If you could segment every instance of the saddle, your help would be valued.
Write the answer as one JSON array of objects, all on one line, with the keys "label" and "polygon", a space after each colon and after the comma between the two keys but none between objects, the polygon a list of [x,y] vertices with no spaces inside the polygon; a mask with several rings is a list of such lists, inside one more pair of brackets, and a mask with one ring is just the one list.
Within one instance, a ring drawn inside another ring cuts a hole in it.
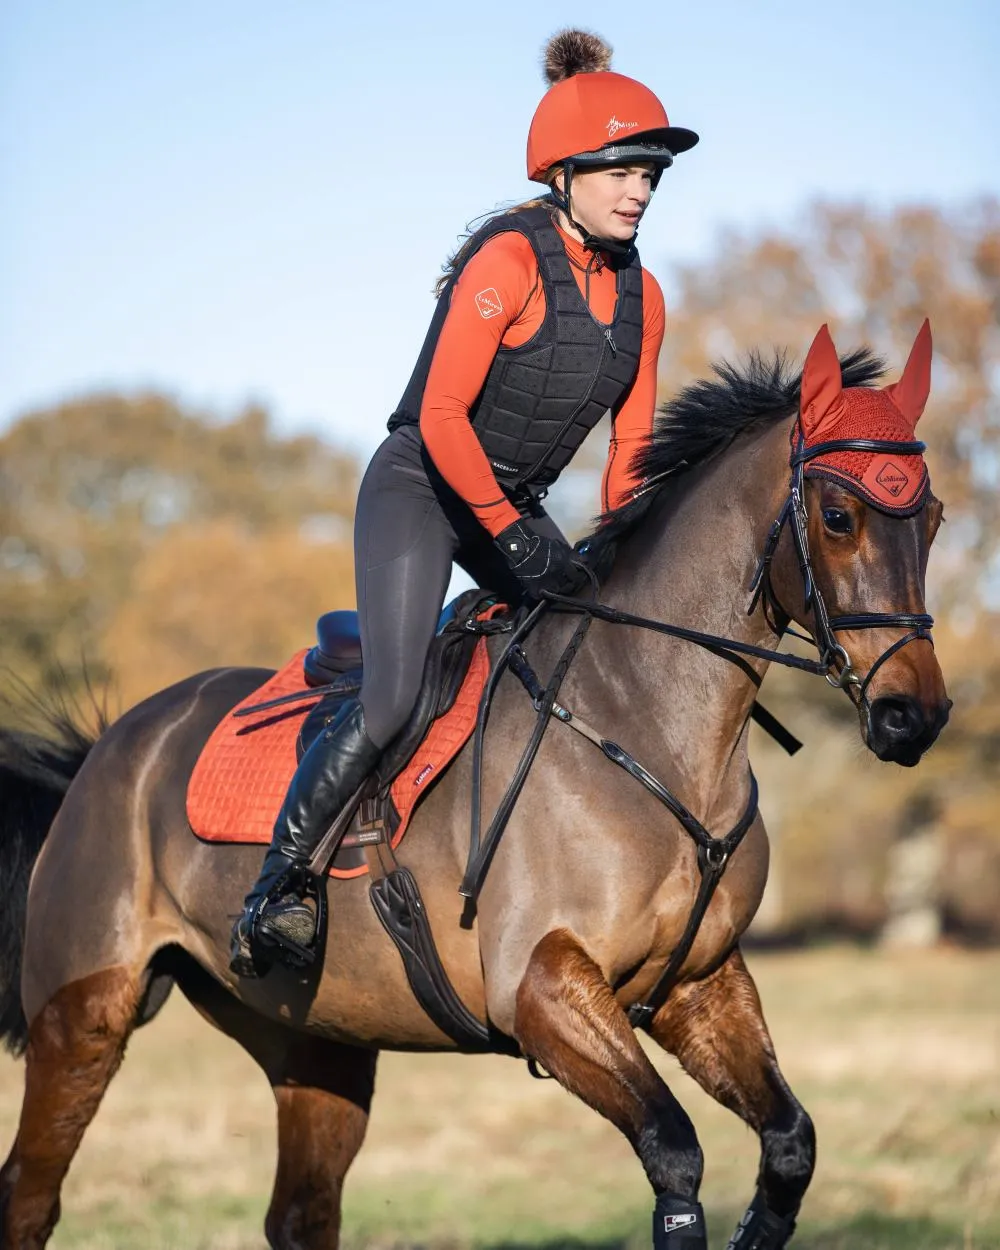
[{"label": "saddle", "polygon": [[[357,696],[362,680],[361,648],[356,612],[338,611],[325,614],[317,624],[317,645],[298,654],[219,723],[194,768],[187,794],[188,821],[198,838],[209,841],[266,843],[298,759],[346,701]],[[474,727],[479,698],[489,672],[484,635],[504,626],[491,620],[506,609],[481,590],[469,590],[446,606],[426,658],[418,702],[402,731],[388,747],[366,787],[360,808],[337,846],[329,873],[337,877],[357,877],[369,871],[364,847],[383,841],[393,848],[400,842],[417,802],[469,738]]]},{"label": "saddle", "polygon": [[[495,604],[493,597],[472,589],[446,605],[439,619],[437,629],[426,659],[423,678],[417,702],[403,730],[387,748],[375,772],[379,785],[389,786],[409,762],[433,721],[449,713],[461,688],[478,640],[478,634],[465,628],[466,622],[475,620]],[[303,658],[304,681],[311,687],[325,687],[323,696],[304,720],[295,745],[299,759],[326,725],[334,719],[345,700],[356,696],[361,687],[363,672],[358,612],[341,610],[324,614],[317,622],[317,643]]]}]

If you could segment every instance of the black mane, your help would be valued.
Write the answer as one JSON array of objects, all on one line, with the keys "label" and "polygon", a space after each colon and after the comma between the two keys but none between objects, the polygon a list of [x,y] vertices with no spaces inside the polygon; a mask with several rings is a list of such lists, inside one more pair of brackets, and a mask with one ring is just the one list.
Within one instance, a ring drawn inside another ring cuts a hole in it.
[{"label": "black mane", "polygon": [[[715,378],[695,381],[661,406],[648,442],[635,456],[633,466],[639,478],[651,484],[638,497],[600,516],[597,528],[589,540],[588,560],[594,567],[637,527],[664,490],[672,489],[682,475],[720,455],[740,435],[762,429],[790,416],[798,406],[802,372],[791,373],[783,352],[766,361],[758,352],[752,352],[741,366],[725,361],[712,365]],[[860,348],[840,359],[844,387],[872,386],[885,372],[885,363],[867,348]]]}]

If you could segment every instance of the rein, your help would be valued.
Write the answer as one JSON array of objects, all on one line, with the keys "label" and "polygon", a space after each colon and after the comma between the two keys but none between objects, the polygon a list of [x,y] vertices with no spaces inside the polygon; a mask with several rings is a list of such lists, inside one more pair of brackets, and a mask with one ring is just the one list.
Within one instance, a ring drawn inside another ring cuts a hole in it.
[{"label": "rein", "polygon": [[[789,463],[791,474],[788,497],[771,527],[751,582],[750,616],[762,602],[767,623],[779,637],[786,632],[817,647],[819,660],[805,659],[760,646],[627,613],[596,602],[597,578],[585,565],[594,598],[584,599],[547,592],[514,629],[494,668],[481,699],[474,742],[470,850],[460,893],[474,907],[502,833],[526,780],[551,717],[582,734],[665,805],[697,845],[700,886],[682,936],[645,1000],[631,1005],[626,1012],[632,1026],[648,1029],[673,988],[726,866],[758,814],[758,786],[751,769],[749,776],[749,795],[740,819],[724,837],[714,837],[676,796],[621,746],[603,736],[555,700],[560,687],[593,619],[640,628],[690,642],[737,665],[745,655],[824,677],[831,686],[844,690],[866,717],[866,734],[871,732],[871,708],[866,695],[872,679],[884,663],[911,641],[931,640],[933,617],[925,613],[855,613],[831,618],[815,578],[808,540],[808,517],[804,500],[804,466],[815,457],[834,451],[868,451],[917,456],[925,451],[925,443],[867,439],[831,440],[808,448],[799,429]],[[481,827],[482,764],[485,731],[496,686],[508,667],[526,689],[538,714],[536,724],[484,837]],[[777,624],[778,613],[787,621],[790,615],[781,607],[771,584],[771,564],[785,526],[789,524],[803,583],[805,609],[813,611],[813,636]],[[521,645],[549,607],[580,614],[581,619],[544,688],[529,663]],[[836,637],[837,631],[900,627],[909,631],[879,655],[863,679],[858,676],[846,650]]]}]

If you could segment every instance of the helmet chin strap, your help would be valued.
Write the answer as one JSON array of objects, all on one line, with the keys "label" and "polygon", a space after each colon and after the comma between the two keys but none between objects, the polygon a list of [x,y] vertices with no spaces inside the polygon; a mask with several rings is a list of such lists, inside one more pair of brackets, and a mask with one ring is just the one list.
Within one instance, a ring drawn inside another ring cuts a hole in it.
[{"label": "helmet chin strap", "polygon": [[563,163],[563,190],[559,191],[554,183],[550,184],[551,198],[570,223],[583,237],[584,247],[596,252],[601,251],[606,252],[615,257],[630,261],[638,253],[635,243],[636,231],[628,242],[595,236],[573,217],[570,204],[571,185],[574,168],[572,160]]}]

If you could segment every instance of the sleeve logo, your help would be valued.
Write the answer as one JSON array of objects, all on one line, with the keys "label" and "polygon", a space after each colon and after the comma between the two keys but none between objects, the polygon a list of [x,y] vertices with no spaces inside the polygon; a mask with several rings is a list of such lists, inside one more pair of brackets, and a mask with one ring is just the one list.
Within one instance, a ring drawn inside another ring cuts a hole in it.
[{"label": "sleeve logo", "polygon": [[485,320],[502,313],[503,309],[501,301],[495,289],[491,287],[483,290],[476,294],[475,301],[481,315]]}]

